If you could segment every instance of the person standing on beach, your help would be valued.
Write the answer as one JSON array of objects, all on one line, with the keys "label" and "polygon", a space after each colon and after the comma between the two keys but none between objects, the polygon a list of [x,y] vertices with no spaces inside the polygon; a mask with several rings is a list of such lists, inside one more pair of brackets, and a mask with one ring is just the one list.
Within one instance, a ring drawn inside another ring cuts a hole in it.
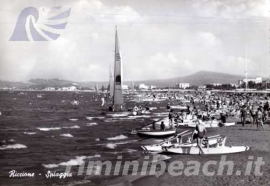
[{"label": "person standing on beach", "polygon": [[171,125],[173,123],[174,115],[174,111],[175,110],[171,109],[168,116],[169,117],[169,121]]},{"label": "person standing on beach", "polygon": [[244,105],[241,111],[241,118],[242,126],[244,127],[246,122],[247,112],[247,110],[245,106]]},{"label": "person standing on beach", "polygon": [[266,123],[268,120],[268,109],[264,109],[263,116],[263,123]]},{"label": "person standing on beach", "polygon": [[204,154],[203,150],[202,149],[202,143],[204,136],[206,133],[206,129],[203,123],[202,122],[201,117],[199,114],[196,127],[192,135],[192,139],[195,140],[196,138],[197,142],[197,145],[200,150],[200,153],[203,154]]},{"label": "person standing on beach", "polygon": [[257,129],[258,131],[260,127],[261,128],[264,130],[263,125],[263,115],[262,110],[260,107],[257,112]]},{"label": "person standing on beach", "polygon": [[256,111],[254,105],[250,111],[250,114],[252,118],[252,124],[254,127],[255,123],[257,123],[256,119],[257,121],[257,118]]}]

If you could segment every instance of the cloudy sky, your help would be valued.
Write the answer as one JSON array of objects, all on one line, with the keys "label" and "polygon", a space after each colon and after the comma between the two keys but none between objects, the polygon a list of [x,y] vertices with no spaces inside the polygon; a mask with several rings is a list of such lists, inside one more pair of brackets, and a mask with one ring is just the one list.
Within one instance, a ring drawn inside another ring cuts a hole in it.
[{"label": "cloudy sky", "polygon": [[[205,70],[244,75],[245,71],[245,54],[247,54],[247,69],[250,76],[260,75],[266,77],[270,74],[269,40],[270,16],[270,0],[146,0],[45,0],[41,1],[35,0],[0,0],[0,80],[26,81],[32,78],[58,78],[76,81],[107,81],[109,77],[109,65],[114,61],[114,45],[115,25],[117,25],[123,62],[123,75],[125,80],[135,80],[169,78],[187,75],[201,70]],[[38,28],[45,24],[46,17],[55,6],[61,7],[61,11],[71,8],[71,12],[65,29],[59,31],[60,36],[57,40],[45,41],[9,41],[21,12],[28,7],[36,8],[39,13],[39,20],[27,19],[34,23]]]}]

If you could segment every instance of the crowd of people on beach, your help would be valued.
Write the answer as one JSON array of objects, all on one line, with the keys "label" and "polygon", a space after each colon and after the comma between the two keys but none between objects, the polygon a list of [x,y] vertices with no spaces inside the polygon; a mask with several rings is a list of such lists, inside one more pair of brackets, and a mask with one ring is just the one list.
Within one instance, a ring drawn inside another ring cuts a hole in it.
[{"label": "crowd of people on beach", "polygon": [[[194,92],[182,95],[184,101],[188,101],[187,108],[179,111],[180,112],[175,112],[171,107],[170,103],[168,103],[167,107],[170,111],[168,116],[171,123],[175,120],[182,122],[186,119],[190,118],[195,121],[199,115],[202,119],[202,121],[211,121],[217,118],[220,122],[221,125],[226,123],[228,117],[231,117],[231,119],[236,120],[241,119],[242,126],[245,127],[248,121],[254,126],[256,125],[258,130],[263,129],[263,124],[269,121],[270,111],[269,106],[268,97],[257,94],[252,93],[248,94],[223,93],[219,92],[214,94],[205,94],[201,92]],[[219,116],[219,118],[216,117]]]}]

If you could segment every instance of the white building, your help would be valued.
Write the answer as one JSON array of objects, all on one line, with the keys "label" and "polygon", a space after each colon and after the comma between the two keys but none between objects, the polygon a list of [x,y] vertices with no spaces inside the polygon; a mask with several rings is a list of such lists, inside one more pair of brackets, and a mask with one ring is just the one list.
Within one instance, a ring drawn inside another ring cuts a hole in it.
[{"label": "white building", "polygon": [[149,89],[149,86],[148,86],[144,84],[139,84],[139,88],[140,90],[144,89],[145,90]]},{"label": "white building", "polygon": [[152,91],[152,89],[156,89],[156,86],[152,85],[149,87]]},{"label": "white building", "polygon": [[50,91],[55,91],[55,88],[53,87],[47,87],[43,90]]},{"label": "white building", "polygon": [[206,86],[204,85],[200,85],[199,87],[198,85],[198,90],[204,90],[202,91],[206,90]]},{"label": "white building", "polygon": [[188,83],[179,83],[179,88],[181,89],[185,89],[190,87],[190,84]]},{"label": "white building", "polygon": [[262,83],[262,77],[255,77],[257,78],[249,79],[245,79],[239,80],[239,83],[240,85],[247,82],[253,82],[257,84],[260,83]]},{"label": "white building", "polygon": [[221,86],[223,84],[219,83],[214,83],[211,85],[216,86]]},{"label": "white building", "polygon": [[68,91],[76,91],[78,89],[74,86],[69,86],[71,87],[64,87],[59,89],[59,90]]}]

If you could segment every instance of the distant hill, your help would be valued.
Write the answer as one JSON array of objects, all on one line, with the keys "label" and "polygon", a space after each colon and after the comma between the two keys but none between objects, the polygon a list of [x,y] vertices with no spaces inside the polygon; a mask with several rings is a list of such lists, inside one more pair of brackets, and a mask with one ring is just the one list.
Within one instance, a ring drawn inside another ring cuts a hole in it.
[{"label": "distant hill", "polygon": [[[199,71],[199,72],[186,76],[178,77],[167,79],[151,80],[135,81],[134,84],[138,84],[143,83],[149,85],[154,85],[158,87],[175,87],[176,84],[181,83],[190,83],[190,85],[201,85],[215,83],[219,83],[223,84],[228,83],[237,83],[239,80],[244,78],[244,76],[241,76],[209,71]],[[73,86],[85,88],[90,88],[95,86],[95,84],[98,84],[100,89],[102,85],[107,88],[108,82],[74,82],[66,80],[56,79],[32,79],[28,82],[16,82],[0,81],[0,88],[12,88],[12,87],[29,89],[27,88],[35,89],[39,89],[37,90],[43,89],[47,87],[52,87],[59,88]],[[128,84],[129,86],[130,82],[124,82],[123,84]]]},{"label": "distant hill", "polygon": [[179,83],[190,83],[190,85],[197,85],[195,86],[201,85],[215,83],[219,83],[223,84],[228,83],[238,83],[238,79],[239,80],[244,78],[244,76],[234,75],[216,72],[206,71],[200,71],[193,74],[185,76],[167,79],[159,80],[158,80],[139,81],[135,83],[143,83],[151,85],[155,85],[159,87],[171,86],[172,87]]}]

